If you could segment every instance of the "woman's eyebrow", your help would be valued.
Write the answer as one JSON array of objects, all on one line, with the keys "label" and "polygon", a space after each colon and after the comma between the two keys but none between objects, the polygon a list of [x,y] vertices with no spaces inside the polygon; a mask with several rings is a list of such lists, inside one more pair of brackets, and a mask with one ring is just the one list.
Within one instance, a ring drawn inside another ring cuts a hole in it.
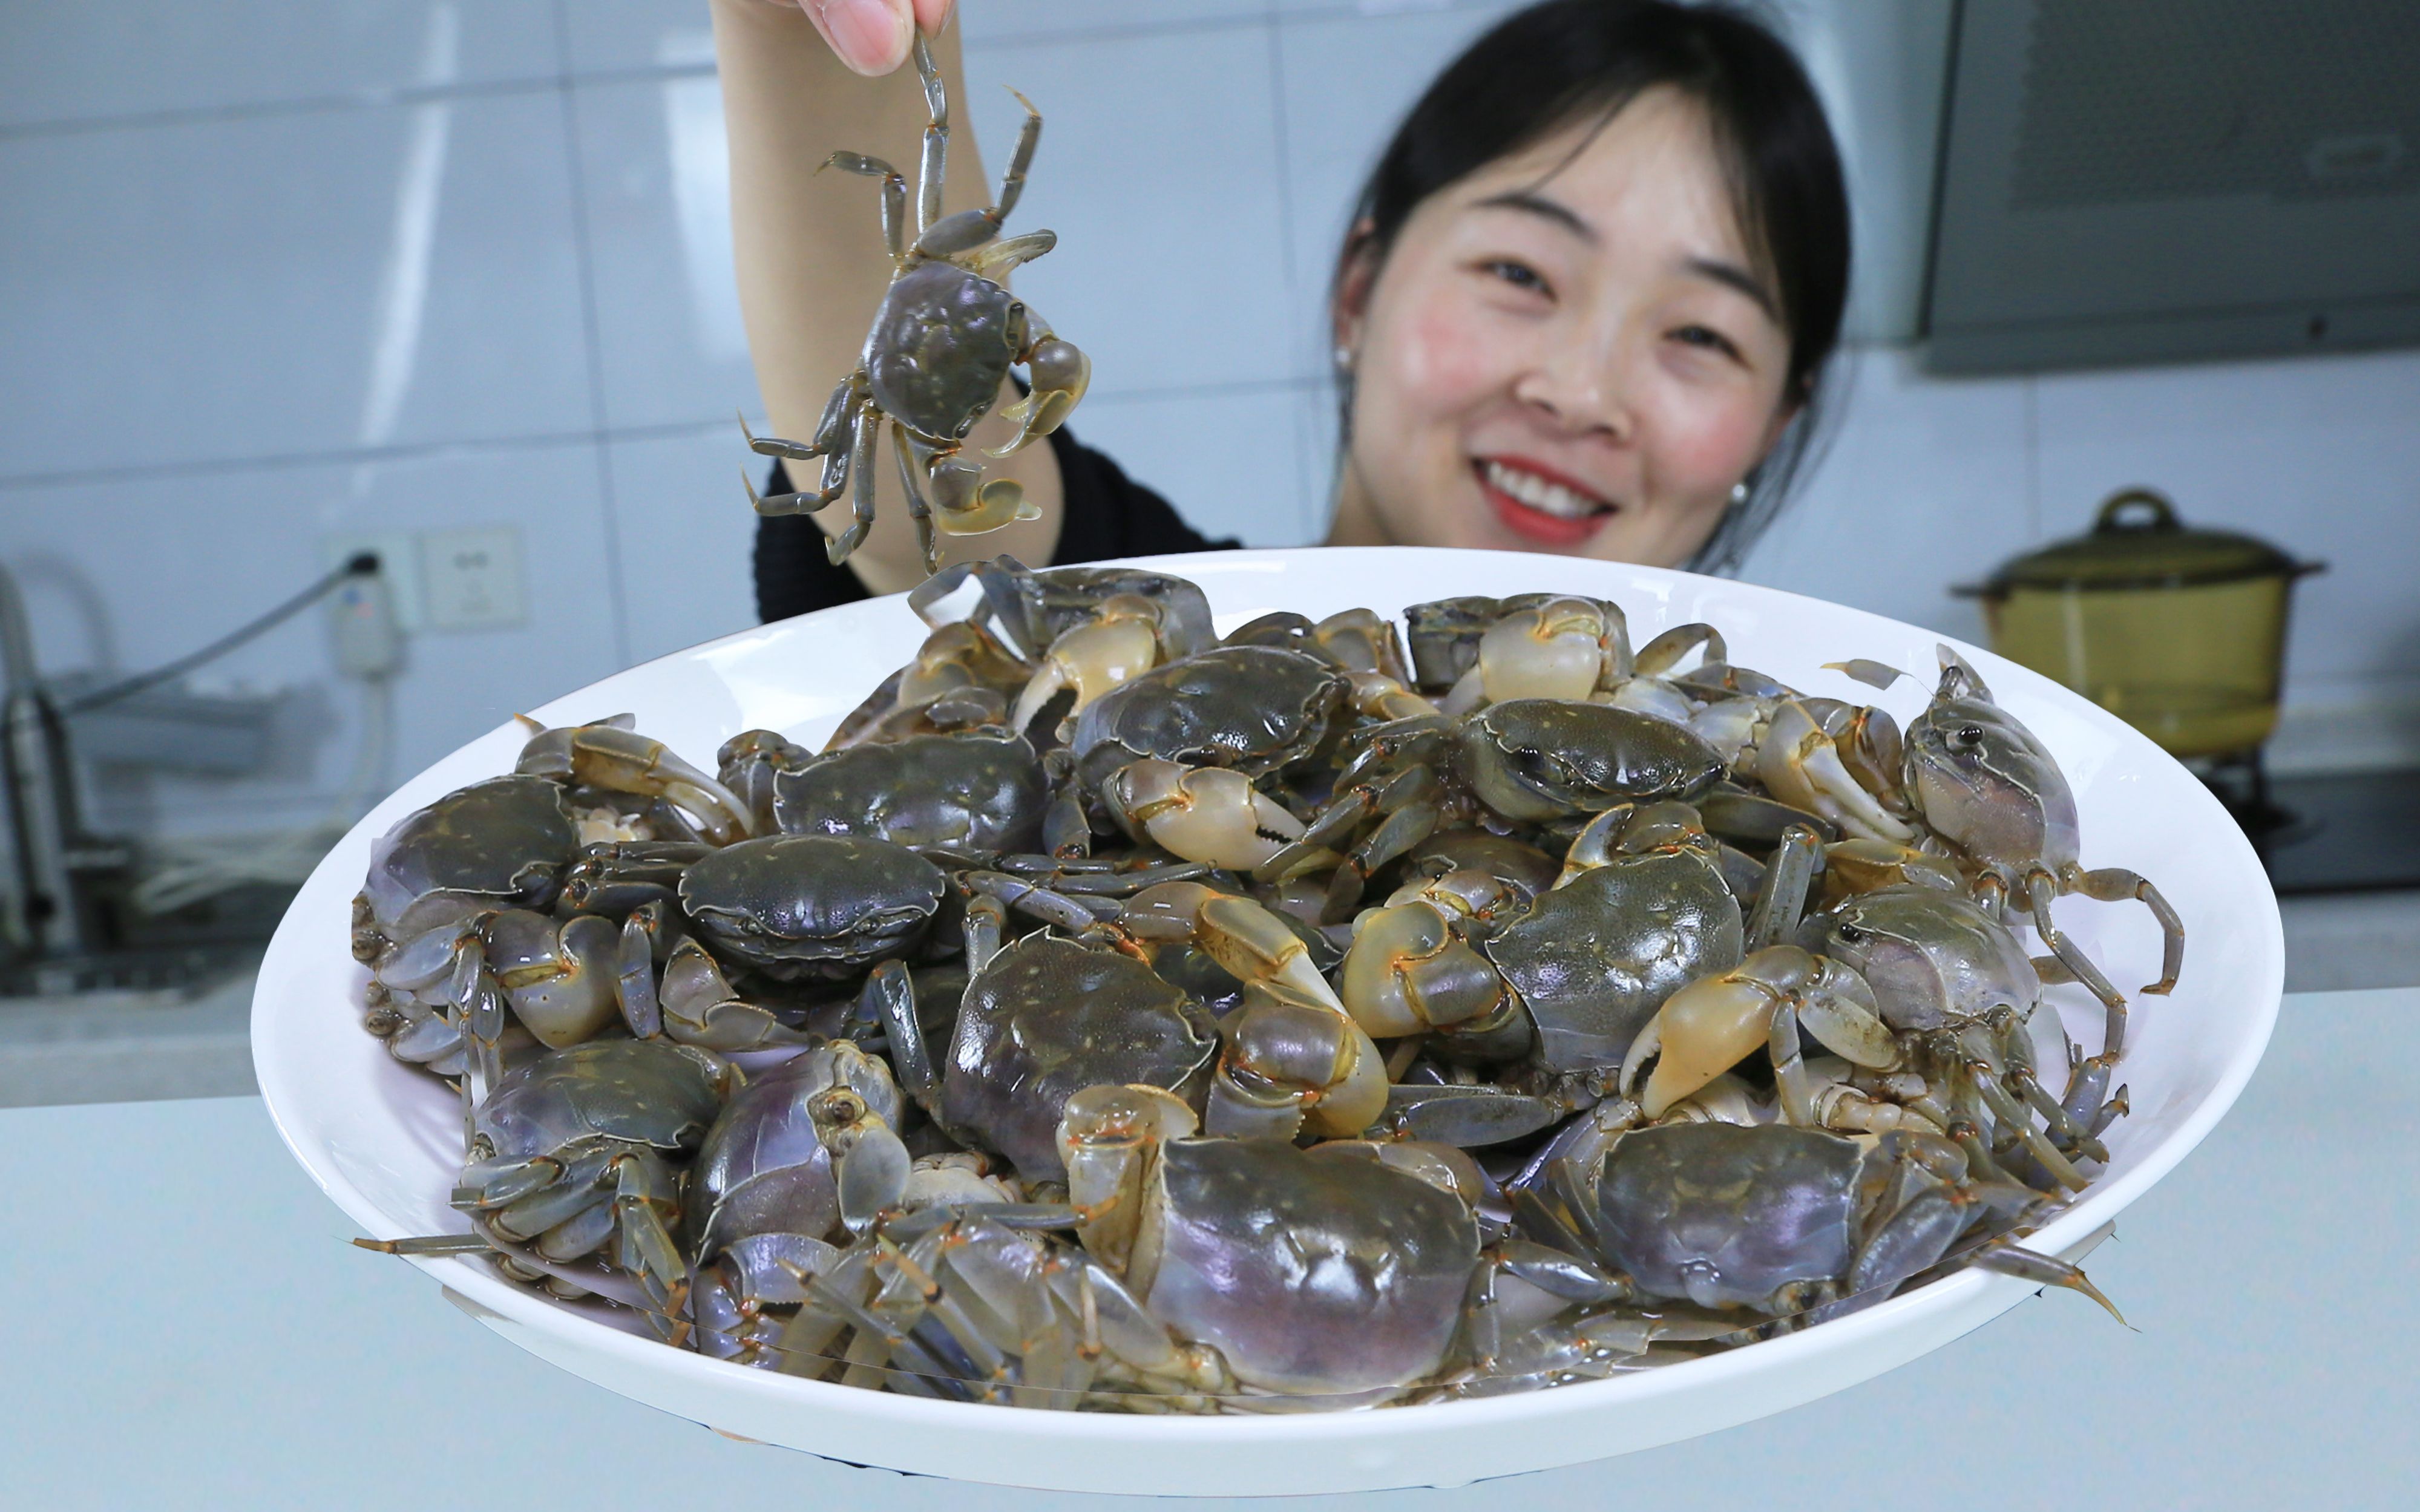
[{"label": "woman's eyebrow", "polygon": [[1683,266],[1687,271],[1737,291],[1753,301],[1768,317],[1779,324],[1779,314],[1771,294],[1751,273],[1736,265],[1716,259],[1695,257],[1686,260]]},{"label": "woman's eyebrow", "polygon": [[1575,212],[1562,204],[1530,191],[1514,190],[1478,201],[1476,208],[1511,209],[1540,217],[1565,229],[1589,243],[1595,244],[1601,239],[1594,228]]}]

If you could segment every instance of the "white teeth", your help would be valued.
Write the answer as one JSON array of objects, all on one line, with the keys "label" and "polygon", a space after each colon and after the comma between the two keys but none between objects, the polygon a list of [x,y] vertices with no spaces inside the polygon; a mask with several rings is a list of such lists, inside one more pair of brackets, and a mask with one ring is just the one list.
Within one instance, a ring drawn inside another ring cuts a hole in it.
[{"label": "white teeth", "polygon": [[1591,517],[1607,507],[1567,487],[1527,471],[1510,468],[1492,460],[1483,464],[1488,484],[1525,504],[1558,517],[1575,519]]}]

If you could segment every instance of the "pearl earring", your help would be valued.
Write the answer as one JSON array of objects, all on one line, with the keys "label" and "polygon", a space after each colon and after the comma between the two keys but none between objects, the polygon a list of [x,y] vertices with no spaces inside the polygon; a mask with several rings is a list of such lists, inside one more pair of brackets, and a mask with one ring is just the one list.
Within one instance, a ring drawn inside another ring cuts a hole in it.
[{"label": "pearl earring", "polygon": [[1354,354],[1350,347],[1340,343],[1334,349],[1333,357],[1336,367],[1342,371],[1350,371],[1353,365]]},{"label": "pearl earring", "polygon": [[1730,493],[1730,503],[1734,506],[1744,504],[1748,498],[1749,490],[1747,484],[1744,481],[1734,485]]}]

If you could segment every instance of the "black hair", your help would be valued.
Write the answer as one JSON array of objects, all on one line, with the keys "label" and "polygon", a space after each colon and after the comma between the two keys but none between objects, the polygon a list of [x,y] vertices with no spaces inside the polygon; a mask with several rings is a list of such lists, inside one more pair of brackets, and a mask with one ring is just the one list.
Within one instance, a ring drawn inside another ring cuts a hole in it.
[{"label": "black hair", "polygon": [[[1798,58],[1773,29],[1735,4],[1647,0],[1544,0],[1509,16],[1475,41],[1433,82],[1399,127],[1361,190],[1337,274],[1336,294],[1358,264],[1380,270],[1402,228],[1419,204],[1471,174],[1594,116],[1599,129],[1638,94],[1657,86],[1673,86],[1699,101],[1707,113],[1749,254],[1775,291],[1792,345],[1782,398],[1798,409],[1785,434],[1747,478],[1747,497],[1732,505],[1688,566],[1704,572],[1731,570],[1779,510],[1819,429],[1825,372],[1838,338],[1850,271],[1850,212],[1838,151],[1820,101]],[[1349,382],[1342,396],[1348,437],[1352,398]]]}]

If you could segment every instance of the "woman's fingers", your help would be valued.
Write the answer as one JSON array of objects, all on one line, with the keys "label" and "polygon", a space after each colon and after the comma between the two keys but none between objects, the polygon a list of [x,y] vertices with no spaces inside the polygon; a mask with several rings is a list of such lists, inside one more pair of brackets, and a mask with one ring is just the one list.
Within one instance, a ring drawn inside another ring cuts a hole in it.
[{"label": "woman's fingers", "polygon": [[887,74],[901,66],[908,56],[912,27],[921,27],[928,36],[939,32],[948,17],[954,0],[799,0],[802,8],[836,55],[852,70],[870,77]]}]

